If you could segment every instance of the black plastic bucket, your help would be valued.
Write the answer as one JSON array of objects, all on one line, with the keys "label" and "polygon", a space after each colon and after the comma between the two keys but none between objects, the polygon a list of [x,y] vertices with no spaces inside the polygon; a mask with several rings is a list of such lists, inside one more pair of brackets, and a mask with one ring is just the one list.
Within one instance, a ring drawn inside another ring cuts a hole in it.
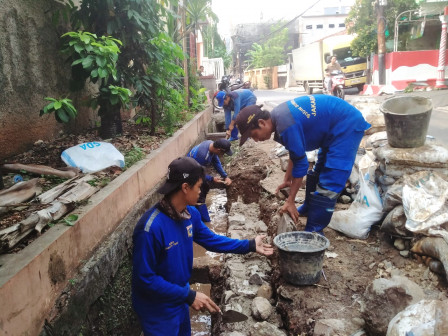
[{"label": "black plastic bucket", "polygon": [[290,283],[294,285],[309,285],[317,283],[320,279],[322,269],[324,253],[330,244],[328,239],[320,234],[302,231],[295,231],[293,232],[288,232],[277,235],[274,239],[274,243],[279,250],[280,270],[283,278]]},{"label": "black plastic bucket", "polygon": [[383,102],[380,107],[380,111],[384,114],[388,142],[390,146],[400,148],[413,148],[423,146],[425,142],[430,119],[432,110],[432,103],[430,99],[424,97],[412,96],[403,96],[389,99]]}]

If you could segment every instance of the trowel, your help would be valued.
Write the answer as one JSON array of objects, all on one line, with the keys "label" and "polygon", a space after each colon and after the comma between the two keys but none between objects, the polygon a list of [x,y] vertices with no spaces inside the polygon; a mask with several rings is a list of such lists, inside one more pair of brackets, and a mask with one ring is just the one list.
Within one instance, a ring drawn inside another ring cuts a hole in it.
[{"label": "trowel", "polygon": [[248,316],[235,310],[228,310],[222,313],[222,319],[223,323],[229,323],[242,322],[247,320],[248,318]]}]

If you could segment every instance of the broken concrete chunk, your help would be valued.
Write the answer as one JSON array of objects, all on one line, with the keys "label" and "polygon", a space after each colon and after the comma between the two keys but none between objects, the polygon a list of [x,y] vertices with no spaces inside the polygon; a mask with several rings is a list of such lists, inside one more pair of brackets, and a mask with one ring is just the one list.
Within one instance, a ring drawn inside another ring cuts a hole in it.
[{"label": "broken concrete chunk", "polygon": [[286,172],[289,162],[289,157],[283,156],[285,157],[280,157],[280,164],[282,171]]},{"label": "broken concrete chunk", "polygon": [[267,232],[267,226],[264,222],[260,220],[260,221],[255,222],[254,225],[255,230],[260,233]]},{"label": "broken concrete chunk", "polygon": [[227,304],[228,304],[230,299],[236,296],[236,295],[233,291],[229,290],[227,290],[226,292],[225,290],[224,297],[224,303]]},{"label": "broken concrete chunk", "polygon": [[281,234],[282,233],[296,231],[296,226],[294,222],[290,216],[286,213],[283,213],[281,217],[280,222],[277,228],[277,235]]},{"label": "broken concrete chunk", "polygon": [[230,333],[227,333],[221,335],[223,336],[246,336],[246,335],[240,332],[234,331]]},{"label": "broken concrete chunk", "polygon": [[228,217],[229,226],[242,226],[245,224],[246,220],[245,216],[241,214],[235,214],[233,215]]},{"label": "broken concrete chunk", "polygon": [[[436,316],[435,316],[437,305],[440,301],[436,300],[423,300],[415,304],[409,306],[405,309],[397,314],[390,322],[388,328],[386,336],[415,335],[436,335],[435,330],[435,326]],[[438,334],[441,335],[447,335],[448,329],[446,329],[444,334]],[[444,318],[446,321],[446,316]]]},{"label": "broken concrete chunk", "polygon": [[375,280],[369,285],[364,294],[364,301],[365,305],[362,314],[362,316],[366,322],[365,330],[370,334],[375,335],[386,335],[389,322],[395,315],[409,305],[418,302],[424,298],[424,292],[417,284],[405,277],[399,276],[394,276],[390,279],[380,278]]},{"label": "broken concrete chunk", "polygon": [[394,240],[394,246],[397,250],[402,251],[405,249],[405,244],[403,240],[404,239],[398,238]]},{"label": "broken concrete chunk", "polygon": [[259,274],[254,274],[250,276],[249,280],[249,284],[252,285],[258,285],[258,286],[262,285],[263,282]]},{"label": "broken concrete chunk", "polygon": [[272,297],[273,292],[272,288],[269,284],[265,283],[259,287],[259,288],[257,292],[257,297],[263,297],[268,300],[270,300]]},{"label": "broken concrete chunk", "polygon": [[270,303],[266,298],[260,297],[255,297],[253,301],[252,302],[252,314],[256,320],[267,320],[271,314],[272,312],[272,307]]},{"label": "broken concrete chunk", "polygon": [[283,331],[278,328],[274,325],[268,322],[264,321],[262,322],[258,322],[253,325],[250,330],[250,336],[287,336],[287,334]]},{"label": "broken concrete chunk", "polygon": [[322,336],[345,335],[352,335],[363,327],[364,321],[361,319],[354,320],[338,319],[320,319],[322,320],[317,320],[315,325],[314,330],[313,336]]}]

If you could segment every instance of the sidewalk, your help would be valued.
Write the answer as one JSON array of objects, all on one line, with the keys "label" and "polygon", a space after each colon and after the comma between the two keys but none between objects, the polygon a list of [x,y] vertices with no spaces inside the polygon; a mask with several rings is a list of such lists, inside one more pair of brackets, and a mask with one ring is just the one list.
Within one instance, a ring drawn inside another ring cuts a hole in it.
[{"label": "sidewalk", "polygon": [[380,101],[382,101],[391,97],[398,96],[403,96],[407,95],[412,96],[417,96],[429,98],[431,99],[433,104],[433,108],[448,106],[448,90],[435,90],[431,91],[416,91],[408,93],[402,93],[404,92],[397,93],[393,95],[389,95],[373,96]]},{"label": "sidewalk", "polygon": [[[444,106],[448,106],[448,90],[434,90],[430,91],[416,91],[408,93],[400,92],[394,94],[386,95],[388,94],[378,95],[356,95],[359,97],[365,97],[365,98],[369,97],[374,98],[380,102],[384,100],[388,99],[392,97],[410,95],[431,98],[433,104],[433,108],[443,107]],[[289,88],[277,89],[275,90],[283,90],[293,92],[302,93],[306,93],[302,87],[287,87]]]}]

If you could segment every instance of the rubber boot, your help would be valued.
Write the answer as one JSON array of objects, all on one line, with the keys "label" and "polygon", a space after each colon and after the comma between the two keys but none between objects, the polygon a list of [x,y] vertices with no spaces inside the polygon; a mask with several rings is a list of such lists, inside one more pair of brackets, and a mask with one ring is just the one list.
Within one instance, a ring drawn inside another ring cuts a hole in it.
[{"label": "rubber boot", "polygon": [[239,139],[238,136],[238,128],[236,127],[234,127],[231,132],[231,137],[230,135],[229,141],[234,141]]},{"label": "rubber boot", "polygon": [[297,209],[300,215],[305,215],[308,213],[309,205],[309,200],[310,194],[315,192],[316,191],[316,187],[319,179],[319,174],[318,174],[312,170],[309,170],[306,176],[306,183],[305,200],[303,204],[299,207]]},{"label": "rubber boot", "polygon": [[206,204],[195,205],[196,208],[199,212],[201,216],[201,220],[205,223],[206,222],[211,222],[208,210]]},{"label": "rubber boot", "polygon": [[332,199],[328,197],[313,193],[314,194],[310,194],[309,208],[307,222],[305,229],[305,231],[312,232],[316,232],[324,236],[323,229],[329,224],[332,217],[337,199]]}]

